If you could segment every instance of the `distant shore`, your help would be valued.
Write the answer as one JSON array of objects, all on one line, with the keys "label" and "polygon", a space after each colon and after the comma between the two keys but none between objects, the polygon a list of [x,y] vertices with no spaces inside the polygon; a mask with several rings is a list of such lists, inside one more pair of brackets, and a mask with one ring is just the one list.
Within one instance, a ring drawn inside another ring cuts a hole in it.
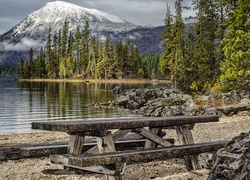
[{"label": "distant shore", "polygon": [[108,80],[102,79],[18,79],[18,81],[23,82],[57,82],[66,82],[81,83],[85,82],[96,83],[143,83],[141,84],[146,83],[171,83],[171,81],[167,80],[148,79],[106,79]]}]

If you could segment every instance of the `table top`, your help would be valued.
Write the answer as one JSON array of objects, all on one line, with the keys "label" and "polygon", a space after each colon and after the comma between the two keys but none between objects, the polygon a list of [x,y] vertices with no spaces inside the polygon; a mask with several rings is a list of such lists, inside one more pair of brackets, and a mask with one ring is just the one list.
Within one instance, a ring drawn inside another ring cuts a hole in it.
[{"label": "table top", "polygon": [[147,127],[151,128],[164,127],[168,127],[186,125],[198,123],[215,122],[219,122],[219,116],[212,116],[183,116],[161,117],[142,117],[114,119],[97,120],[67,121],[56,121],[36,122],[32,122],[32,129],[36,129],[54,131],[60,131],[65,132],[69,134],[74,134],[88,132],[92,132],[109,130],[114,129],[131,129]]}]

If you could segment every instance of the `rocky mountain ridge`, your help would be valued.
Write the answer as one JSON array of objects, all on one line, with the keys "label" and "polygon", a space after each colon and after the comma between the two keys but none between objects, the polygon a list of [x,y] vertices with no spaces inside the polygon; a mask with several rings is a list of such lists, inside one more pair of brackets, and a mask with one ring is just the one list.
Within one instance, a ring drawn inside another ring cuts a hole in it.
[{"label": "rocky mountain ridge", "polygon": [[7,32],[0,36],[0,64],[11,63],[17,63],[20,58],[20,53],[23,56],[27,56],[27,52],[31,47],[35,50],[39,50],[41,46],[45,45],[49,28],[51,27],[52,34],[57,33],[63,26],[65,20],[69,21],[69,31],[74,32],[77,27],[84,28],[86,20],[89,22],[89,28],[92,36],[96,36],[100,40],[104,40],[108,37],[113,43],[119,40],[130,41],[138,47],[141,53],[157,53],[161,51],[161,35],[163,31],[164,27],[144,27],[136,25],[113,15],[94,9],[89,9],[65,2],[58,1],[48,3],[43,7],[27,16],[24,20]]}]

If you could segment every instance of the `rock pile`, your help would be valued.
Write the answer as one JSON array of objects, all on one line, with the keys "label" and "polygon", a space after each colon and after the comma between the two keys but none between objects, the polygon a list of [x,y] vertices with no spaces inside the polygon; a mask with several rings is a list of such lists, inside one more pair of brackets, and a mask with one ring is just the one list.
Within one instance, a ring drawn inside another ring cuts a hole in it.
[{"label": "rock pile", "polygon": [[250,132],[246,133],[242,133],[241,135],[236,137],[226,144],[226,146],[218,151],[214,160],[214,165],[209,174],[208,180],[214,180],[218,179],[229,180],[242,180],[249,179],[250,175]]},{"label": "rock pile", "polygon": [[236,114],[249,115],[250,109],[250,97],[249,93],[241,93],[231,92],[223,94],[216,94],[204,95],[194,98],[190,95],[184,93],[176,89],[163,88],[151,89],[138,89],[124,90],[119,87],[115,87],[112,92],[117,95],[116,101],[108,103],[108,105],[116,105],[130,110],[135,113],[141,114],[144,116],[151,116],[155,117],[160,116],[166,116],[189,115],[211,115],[230,116]]},{"label": "rock pile", "polygon": [[185,94],[178,90],[174,89],[161,88],[155,89],[134,89],[127,91],[120,90],[117,86],[113,92],[118,94],[118,96],[114,103],[116,105],[132,110],[133,112],[141,114],[145,116],[151,116],[155,117],[160,116],[167,116],[188,115],[193,115],[197,114],[198,110],[198,106],[194,102],[192,96]]}]

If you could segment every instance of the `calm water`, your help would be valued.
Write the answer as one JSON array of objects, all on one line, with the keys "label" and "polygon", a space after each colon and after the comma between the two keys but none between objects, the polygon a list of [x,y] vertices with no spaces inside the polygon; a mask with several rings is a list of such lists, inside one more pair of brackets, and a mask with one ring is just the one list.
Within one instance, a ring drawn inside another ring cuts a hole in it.
[{"label": "calm water", "polygon": [[[88,106],[93,102],[106,102],[110,100],[114,100],[116,98],[111,91],[117,84],[112,84],[106,83],[101,84],[93,83],[79,83],[51,82],[47,83],[43,82],[19,82],[12,79],[6,79],[0,78],[0,134],[31,132],[31,122],[36,121],[67,120],[96,120],[104,118],[129,117],[136,116],[116,108],[95,108]],[[147,87],[152,88],[158,86],[153,84],[138,84],[140,85],[119,84],[122,88],[126,89],[142,87]]]}]

